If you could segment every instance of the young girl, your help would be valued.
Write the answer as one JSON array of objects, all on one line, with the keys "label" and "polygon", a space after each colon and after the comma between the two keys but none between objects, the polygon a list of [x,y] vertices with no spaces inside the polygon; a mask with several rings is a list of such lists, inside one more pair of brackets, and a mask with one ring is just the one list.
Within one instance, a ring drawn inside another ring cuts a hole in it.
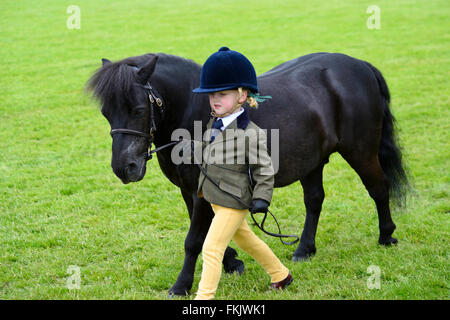
[{"label": "young girl", "polygon": [[[253,96],[258,92],[256,73],[250,61],[241,53],[222,47],[208,58],[202,68],[200,84],[193,92],[208,94],[213,117],[207,126],[211,134],[204,147],[202,169],[199,179],[198,194],[210,203],[215,214],[202,247],[203,269],[196,300],[213,299],[221,276],[223,254],[231,239],[243,250],[250,254],[265,270],[271,276],[271,289],[283,289],[294,280],[289,271],[275,255],[269,247],[252,232],[247,223],[246,216],[249,209],[253,212],[267,212],[273,192],[274,174],[271,160],[267,150],[265,133],[249,119],[248,112],[241,106],[247,101],[251,107],[257,107],[257,102]],[[249,167],[253,184],[251,184],[248,174]],[[214,162],[210,161],[211,158],[224,160]],[[251,157],[256,155],[256,161],[250,161]],[[222,157],[216,156],[219,149]]]}]

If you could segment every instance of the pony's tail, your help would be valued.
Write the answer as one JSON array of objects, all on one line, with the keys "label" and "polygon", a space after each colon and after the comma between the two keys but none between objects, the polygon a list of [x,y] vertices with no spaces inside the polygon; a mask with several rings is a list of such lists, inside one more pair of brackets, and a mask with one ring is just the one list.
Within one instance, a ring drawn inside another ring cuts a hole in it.
[{"label": "pony's tail", "polygon": [[381,141],[380,142],[378,154],[379,161],[385,176],[387,179],[389,184],[390,198],[393,199],[395,204],[401,205],[405,204],[406,195],[409,185],[407,174],[402,159],[402,153],[396,136],[395,127],[396,121],[389,108],[390,100],[390,93],[385,80],[380,71],[369,63],[367,63],[374,74],[377,80],[383,100],[383,117]]}]

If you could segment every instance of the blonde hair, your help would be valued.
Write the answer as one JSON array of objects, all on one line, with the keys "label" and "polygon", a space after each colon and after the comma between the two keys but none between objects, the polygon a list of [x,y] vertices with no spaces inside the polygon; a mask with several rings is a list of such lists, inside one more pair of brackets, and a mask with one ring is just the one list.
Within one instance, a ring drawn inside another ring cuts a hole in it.
[{"label": "blonde hair", "polygon": [[[254,108],[258,108],[258,103],[254,97],[250,97],[247,92],[247,97],[246,101],[249,105],[250,107]],[[243,88],[241,87],[238,88],[239,94],[239,99],[243,94]]]}]

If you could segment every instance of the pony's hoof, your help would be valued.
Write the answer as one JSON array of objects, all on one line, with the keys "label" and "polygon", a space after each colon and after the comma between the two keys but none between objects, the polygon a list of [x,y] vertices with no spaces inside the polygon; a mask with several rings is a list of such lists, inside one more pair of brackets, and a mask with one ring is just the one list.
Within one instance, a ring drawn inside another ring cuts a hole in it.
[{"label": "pony's hoof", "polygon": [[316,251],[316,249],[314,248],[308,251],[304,249],[297,250],[294,254],[292,258],[292,261],[295,262],[301,262],[306,261],[310,259],[315,255]]},{"label": "pony's hoof", "polygon": [[294,262],[304,262],[309,260],[315,255],[313,254],[308,254],[310,255],[300,256],[294,255],[291,260]]},{"label": "pony's hoof", "polygon": [[177,288],[173,287],[170,290],[169,288],[168,297],[169,298],[174,298],[176,296],[181,296],[186,297],[184,296],[189,296],[190,293],[189,290],[181,288]]},{"label": "pony's hoof", "polygon": [[379,244],[382,245],[386,246],[395,245],[399,242],[398,241],[396,238],[390,237],[386,237],[388,238],[380,238],[379,240]]},{"label": "pony's hoof", "polygon": [[232,273],[236,273],[240,275],[243,274],[245,269],[243,261],[236,259],[235,260],[232,265],[227,266],[225,267],[224,265],[225,272],[230,274]]}]

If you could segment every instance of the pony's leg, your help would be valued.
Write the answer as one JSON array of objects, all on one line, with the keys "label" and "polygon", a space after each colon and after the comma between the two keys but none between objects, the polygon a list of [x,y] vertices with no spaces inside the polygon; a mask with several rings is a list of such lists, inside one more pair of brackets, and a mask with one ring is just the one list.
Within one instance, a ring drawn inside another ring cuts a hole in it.
[{"label": "pony's leg", "polygon": [[226,250],[224,255],[223,262],[224,269],[226,273],[236,273],[240,275],[244,272],[244,262],[241,260],[235,258],[238,254],[236,250],[231,247],[228,246]]},{"label": "pony's leg", "polygon": [[[213,212],[209,203],[202,199],[200,199],[195,196],[191,196],[192,201],[191,203],[188,196],[183,193],[191,220],[190,228],[184,243],[185,249],[185,257],[183,267],[174,285],[169,290],[169,295],[188,295],[192,287],[194,276],[196,262],[200,253],[213,216]],[[244,270],[244,265],[242,261],[235,258],[237,256],[237,252],[232,247],[227,247],[224,255],[223,262],[225,271],[229,273],[235,272],[242,273]],[[193,204],[190,210],[190,204]]]},{"label": "pony's leg", "polygon": [[315,254],[316,250],[315,243],[315,237],[322,205],[325,195],[323,187],[323,168],[325,163],[322,163],[315,169],[306,176],[300,180],[304,191],[304,200],[306,211],[305,223],[299,244],[292,258],[293,261],[301,261],[306,259]]},{"label": "pony's leg", "polygon": [[388,245],[395,244],[399,241],[391,236],[396,227],[392,219],[389,206],[389,187],[387,179],[385,177],[377,156],[373,156],[364,158],[359,155],[355,155],[352,157],[343,156],[351,166],[358,174],[372,199],[374,200],[377,209],[379,221],[379,230],[380,234],[379,239],[379,243],[383,245]]},{"label": "pony's leg", "polygon": [[[183,267],[174,285],[169,290],[169,295],[188,295],[192,287],[196,262],[199,255],[213,216],[213,213],[209,203],[201,199],[194,199],[192,205],[192,212],[190,212],[191,221],[189,230],[184,242],[185,256]],[[188,201],[185,202],[188,206]]]}]

